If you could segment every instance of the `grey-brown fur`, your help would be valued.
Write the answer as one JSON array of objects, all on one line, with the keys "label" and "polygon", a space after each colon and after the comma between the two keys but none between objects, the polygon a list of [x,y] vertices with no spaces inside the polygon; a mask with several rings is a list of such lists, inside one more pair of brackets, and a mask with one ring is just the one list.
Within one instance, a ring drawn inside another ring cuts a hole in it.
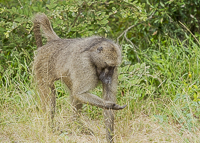
[{"label": "grey-brown fur", "polygon": [[[34,70],[40,93],[41,101],[43,105],[43,109],[50,108],[52,120],[54,115],[56,102],[55,92],[54,81],[59,80],[63,81],[66,84],[70,91],[70,95],[72,104],[78,112],[81,108],[83,103],[85,103],[99,107],[104,109],[105,124],[107,129],[107,139],[109,142],[113,142],[114,120],[114,114],[113,110],[119,110],[124,108],[126,106],[120,106],[116,104],[117,80],[117,67],[121,61],[121,54],[120,47],[114,43],[110,40],[97,36],[79,39],[63,39],[59,38],[53,30],[49,21],[45,14],[37,14],[34,19],[34,30],[36,41],[38,47],[37,54],[34,60]],[[99,81],[101,81],[103,85],[103,99],[88,92],[96,87]],[[48,41],[46,45],[42,46],[42,43],[40,31],[39,27],[41,27],[47,40]]]}]

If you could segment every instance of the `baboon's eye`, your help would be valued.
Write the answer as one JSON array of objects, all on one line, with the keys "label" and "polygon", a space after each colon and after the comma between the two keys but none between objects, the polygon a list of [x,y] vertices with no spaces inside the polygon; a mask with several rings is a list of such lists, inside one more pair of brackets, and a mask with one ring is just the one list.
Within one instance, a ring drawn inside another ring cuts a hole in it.
[{"label": "baboon's eye", "polygon": [[103,50],[103,47],[98,47],[97,50],[98,54],[99,53]]}]

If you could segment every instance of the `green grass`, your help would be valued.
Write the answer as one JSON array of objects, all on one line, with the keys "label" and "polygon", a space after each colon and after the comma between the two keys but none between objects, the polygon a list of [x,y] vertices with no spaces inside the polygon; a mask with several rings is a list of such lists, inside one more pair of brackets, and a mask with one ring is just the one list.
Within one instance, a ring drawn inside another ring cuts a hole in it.
[{"label": "green grass", "polygon": [[[117,98],[120,105],[126,104],[128,105],[124,110],[116,111],[115,132],[115,142],[129,143],[136,142],[200,142],[200,130],[199,126],[200,110],[199,105],[200,101],[199,64],[200,53],[199,49],[199,45],[195,44],[190,38],[181,42],[177,39],[169,39],[159,43],[152,40],[152,46],[147,50],[138,52],[142,62],[133,65],[129,64],[131,59],[125,56],[131,49],[131,45],[123,45],[124,56],[122,65],[119,69],[119,84]],[[105,131],[102,113],[102,109],[88,105],[84,105],[81,119],[85,125],[94,131],[95,135],[86,135],[82,133],[73,121],[71,105],[69,101],[69,97],[66,87],[60,82],[56,82],[57,96],[57,106],[55,119],[56,125],[56,130],[54,133],[48,126],[48,120],[47,115],[41,114],[39,106],[39,98],[34,81],[31,62],[26,62],[26,57],[23,62],[19,62],[20,54],[13,61],[9,61],[11,66],[5,70],[1,78],[0,93],[0,142],[106,142],[105,137]],[[101,85],[92,92],[101,96]],[[27,54],[28,61],[31,59]],[[15,66],[11,65],[15,62]]]}]

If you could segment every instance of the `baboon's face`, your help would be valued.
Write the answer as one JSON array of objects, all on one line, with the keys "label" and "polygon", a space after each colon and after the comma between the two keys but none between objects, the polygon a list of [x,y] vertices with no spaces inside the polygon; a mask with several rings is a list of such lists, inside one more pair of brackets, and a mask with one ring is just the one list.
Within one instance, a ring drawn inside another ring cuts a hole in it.
[{"label": "baboon's face", "polygon": [[104,41],[99,44],[97,44],[93,49],[92,47],[91,53],[91,57],[93,62],[97,67],[102,68],[108,67],[111,66],[111,67],[118,66],[121,62],[121,52],[118,46],[112,43],[105,41]]},{"label": "baboon's face", "polygon": [[118,47],[112,43],[110,43],[106,41],[103,42],[95,46],[92,51],[92,60],[97,70],[97,75],[98,73],[99,78],[102,82],[106,84],[110,84],[112,81],[112,76],[114,72],[114,69],[120,64],[121,60],[121,52],[119,48],[120,47]]},{"label": "baboon's face", "polygon": [[113,77],[114,69],[117,67],[113,67],[109,66],[110,67],[103,68],[100,73],[99,75],[99,79],[104,83],[107,84],[111,84],[112,80],[112,75]]}]

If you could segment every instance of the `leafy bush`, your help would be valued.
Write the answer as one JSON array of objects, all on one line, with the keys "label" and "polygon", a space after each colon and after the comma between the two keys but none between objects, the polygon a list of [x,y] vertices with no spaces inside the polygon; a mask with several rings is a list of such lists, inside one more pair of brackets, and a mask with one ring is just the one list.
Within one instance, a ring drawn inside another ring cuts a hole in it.
[{"label": "leafy bush", "polygon": [[[145,19],[146,15],[145,13],[138,13],[138,8],[141,10],[143,5],[135,2],[128,2],[112,1],[108,2],[104,1],[64,1],[56,0],[37,1],[37,0],[31,1],[21,0],[19,1],[11,0],[8,1],[3,1],[0,5],[1,5],[0,12],[1,13],[0,20],[0,41],[1,49],[0,66],[1,64],[0,76],[2,77],[5,70],[9,67],[16,69],[18,63],[25,63],[24,62],[25,55],[20,53],[26,51],[30,55],[29,57],[30,59],[26,59],[28,65],[31,59],[33,59],[34,50],[36,49],[35,42],[33,34],[33,25],[31,21],[35,13],[42,12],[46,13],[49,17],[53,25],[54,29],[59,36],[65,38],[69,38],[84,37],[94,35],[100,35],[112,38],[116,38],[119,33],[131,24],[131,20],[133,20],[139,16],[142,17],[139,19]],[[17,57],[19,61],[17,64],[14,59]],[[13,78],[16,74],[16,71],[13,72]],[[136,14],[133,17],[133,12],[137,12]],[[135,4],[137,7],[131,7]],[[26,69],[22,68],[22,72]]]}]

